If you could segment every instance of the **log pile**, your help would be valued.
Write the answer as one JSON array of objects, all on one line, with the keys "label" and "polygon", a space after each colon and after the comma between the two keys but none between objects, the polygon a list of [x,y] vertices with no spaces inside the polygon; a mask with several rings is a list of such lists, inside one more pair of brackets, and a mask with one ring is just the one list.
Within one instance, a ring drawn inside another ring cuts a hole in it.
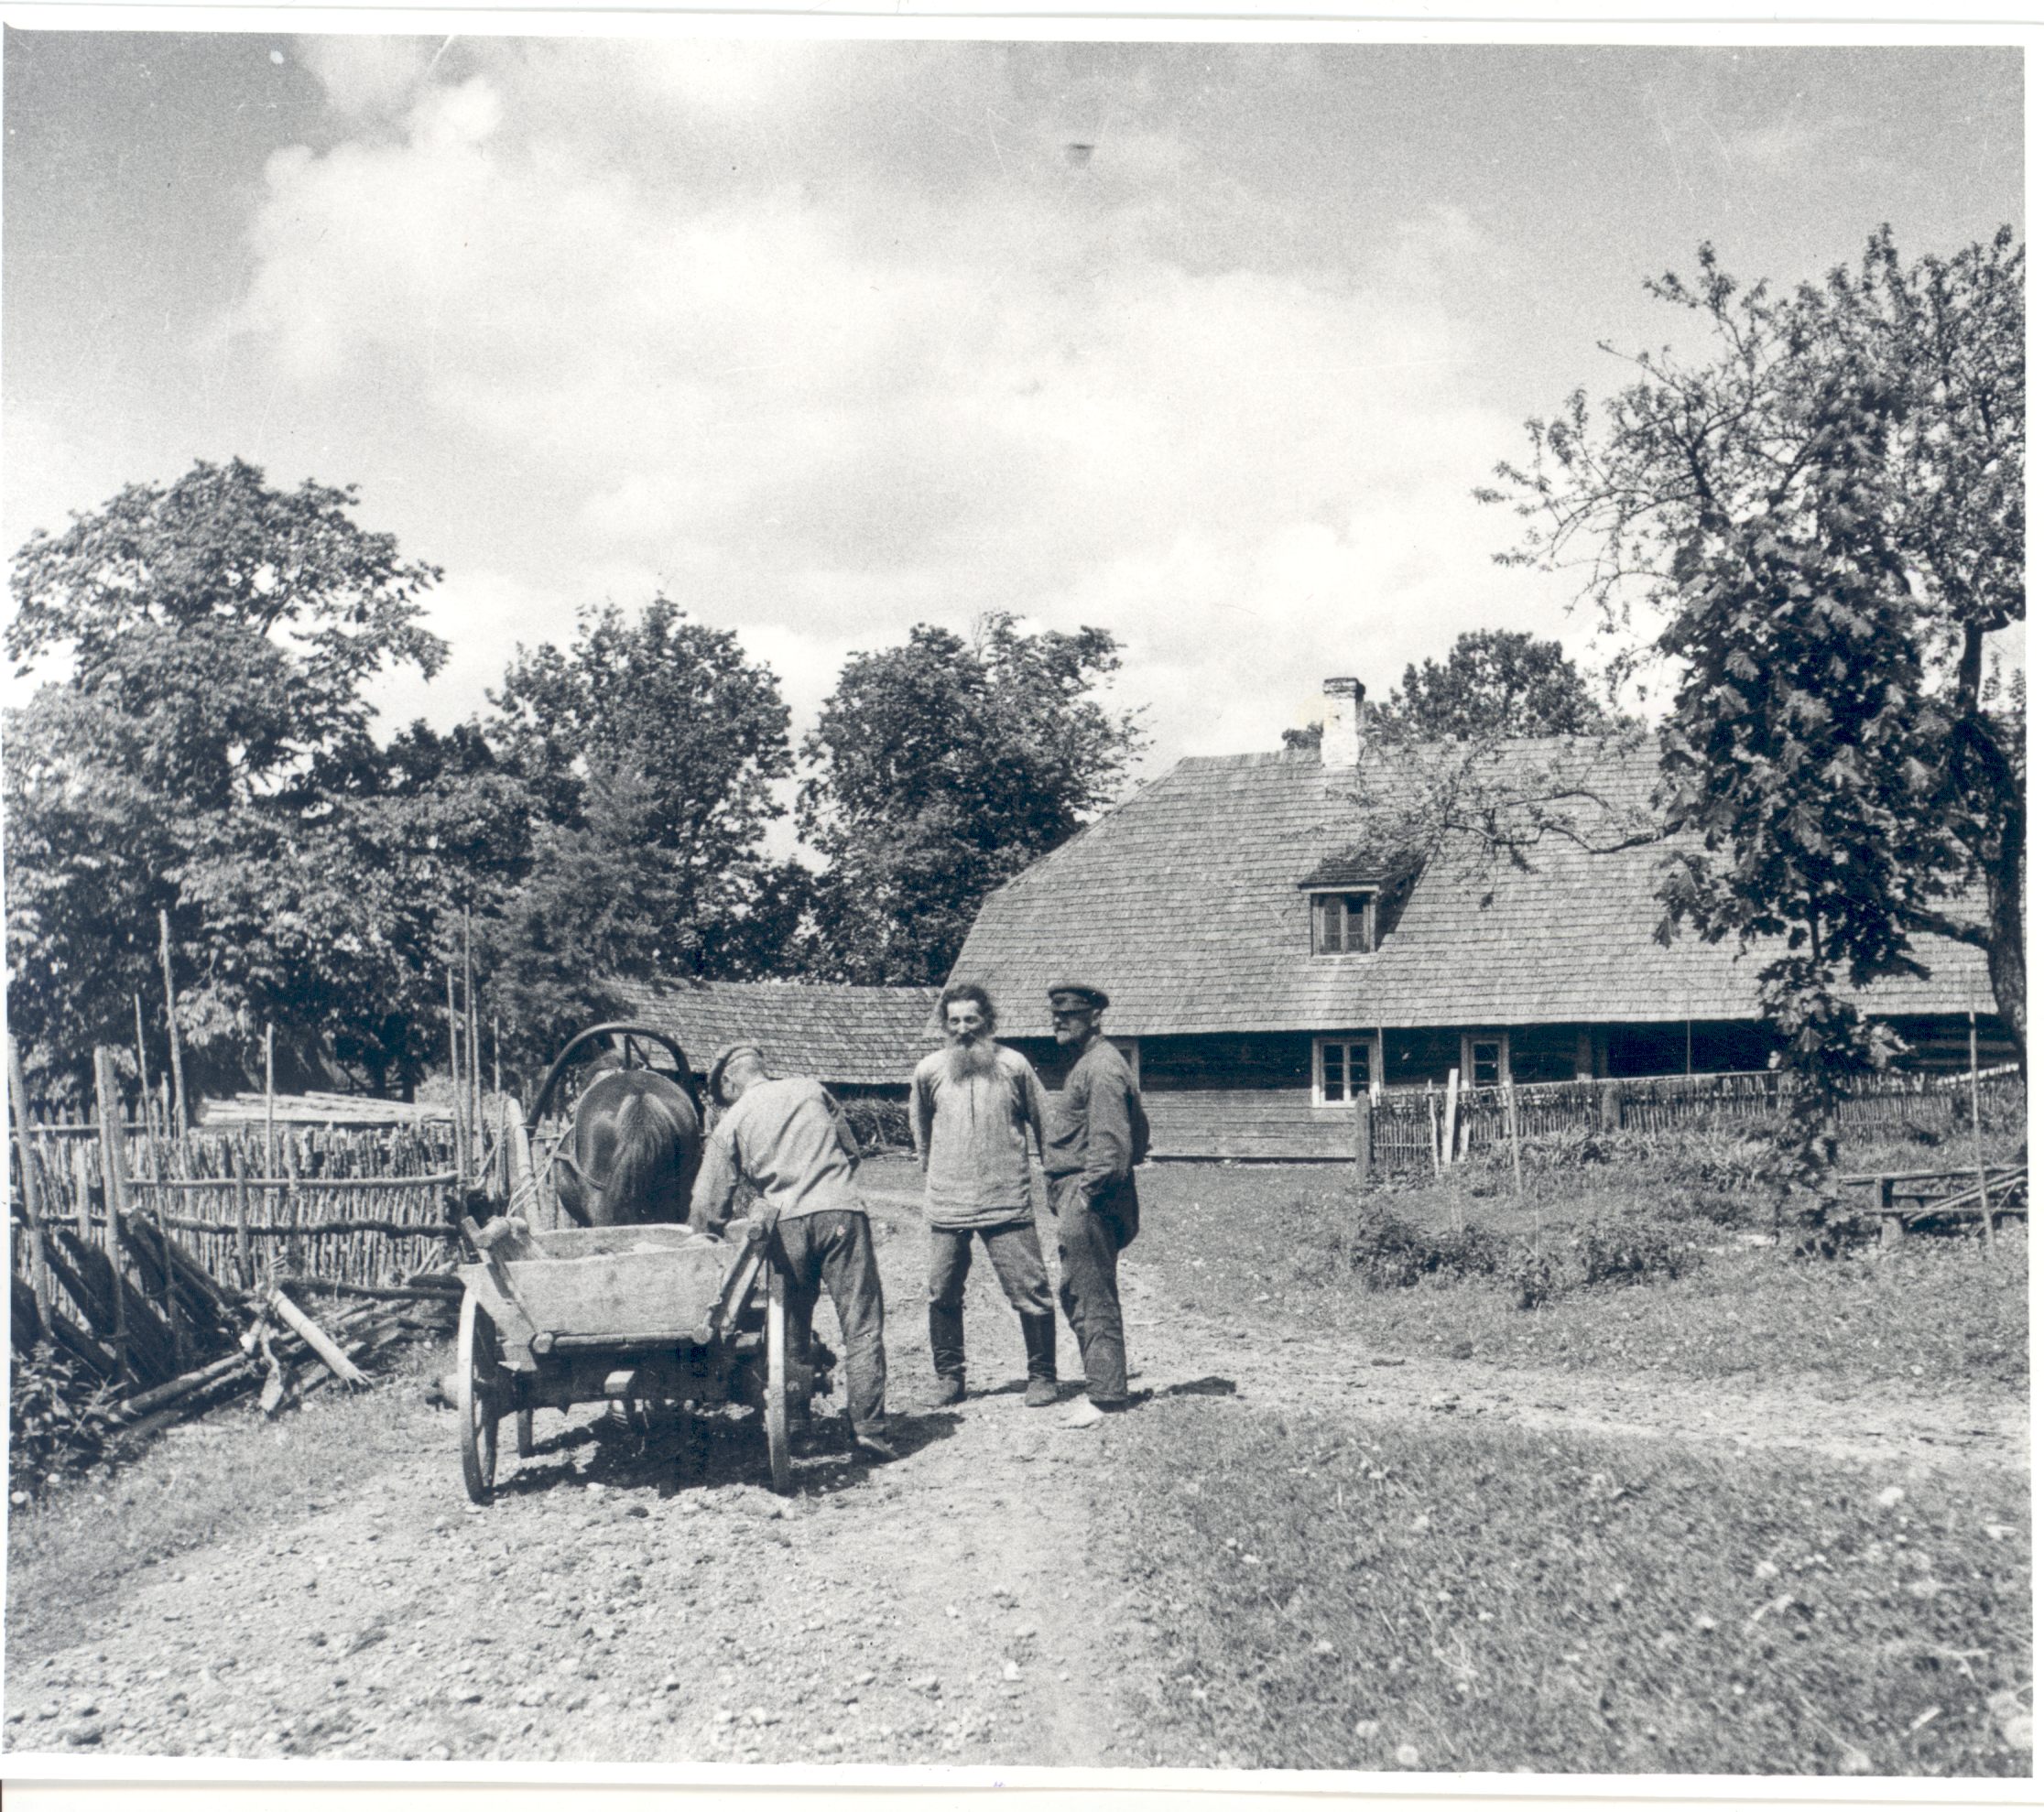
[{"label": "log pile", "polygon": [[[451,1328],[461,1287],[450,1272],[429,1268],[396,1286],[338,1285],[296,1277],[245,1291],[228,1289],[151,1220],[131,1211],[117,1217],[124,1265],[64,1227],[50,1227],[43,1253],[53,1280],[62,1287],[41,1304],[18,1273],[12,1275],[11,1343],[25,1355],[47,1340],[102,1385],[126,1386],[125,1394],[91,1416],[107,1447],[124,1445],[260,1388],[262,1409],[271,1416],[337,1379],[353,1390],[370,1382],[355,1361],[406,1338],[439,1338]],[[310,1312],[321,1291],[330,1293],[323,1314]]]}]

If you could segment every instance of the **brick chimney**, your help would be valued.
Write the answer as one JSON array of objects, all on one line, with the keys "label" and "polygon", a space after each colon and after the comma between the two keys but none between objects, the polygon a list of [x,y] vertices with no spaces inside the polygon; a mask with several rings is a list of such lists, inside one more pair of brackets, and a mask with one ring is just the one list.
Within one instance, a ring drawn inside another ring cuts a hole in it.
[{"label": "brick chimney", "polygon": [[1322,766],[1332,769],[1353,769],[1360,758],[1360,711],[1364,689],[1358,678],[1344,677],[1326,678],[1323,682],[1324,700],[1321,749]]}]

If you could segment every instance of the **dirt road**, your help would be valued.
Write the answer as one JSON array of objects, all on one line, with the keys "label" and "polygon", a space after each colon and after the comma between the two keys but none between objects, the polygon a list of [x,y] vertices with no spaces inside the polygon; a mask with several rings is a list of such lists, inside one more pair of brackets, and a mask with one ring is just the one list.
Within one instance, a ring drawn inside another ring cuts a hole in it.
[{"label": "dirt road", "polygon": [[[973,1393],[954,1410],[922,1411],[930,1383],[920,1307],[921,1227],[913,1211],[888,1205],[876,1217],[889,1305],[890,1400],[901,1416],[901,1461],[872,1468],[823,1450],[802,1459],[799,1493],[785,1503],[764,1490],[756,1438],[738,1427],[691,1446],[605,1436],[594,1410],[539,1417],[538,1455],[501,1462],[499,1502],[477,1512],[462,1497],[451,1413],[393,1388],[382,1454],[366,1458],[361,1488],[285,1530],[239,1535],[148,1572],[82,1638],[49,1654],[16,1641],[8,1657],[6,1748],[252,1757],[1142,1765],[1141,1730],[1118,1719],[1119,1686],[1153,1676],[1149,1633],[1115,1581],[1088,1571],[1086,1479],[1119,1425],[1074,1433],[1021,1405],[1021,1341],[983,1263],[974,1268],[967,1311]],[[1126,1268],[1131,1357],[1153,1390],[1194,1390],[1255,1405],[1375,1417],[1481,1416],[1540,1427],[1936,1464],[2028,1466],[2027,1427],[2020,1407],[1877,1394],[1838,1404],[1440,1362],[1383,1362],[1365,1344],[1221,1326],[1158,1298],[1136,1246]],[[1060,1369],[1079,1371],[1067,1332]]]}]

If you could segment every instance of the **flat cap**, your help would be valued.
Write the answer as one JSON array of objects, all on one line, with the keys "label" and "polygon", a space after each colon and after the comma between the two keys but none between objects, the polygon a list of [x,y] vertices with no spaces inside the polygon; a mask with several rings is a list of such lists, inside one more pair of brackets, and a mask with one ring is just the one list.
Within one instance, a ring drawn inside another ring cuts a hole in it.
[{"label": "flat cap", "polygon": [[730,1062],[740,1054],[748,1053],[764,1060],[761,1047],[755,1041],[742,1040],[723,1046],[712,1058],[705,1078],[706,1090],[711,1100],[721,1105],[723,1101],[722,1087],[724,1072]]},{"label": "flat cap", "polygon": [[1052,1011],[1104,1010],[1110,1004],[1109,996],[1104,991],[1088,984],[1066,982],[1052,985],[1048,992]]}]

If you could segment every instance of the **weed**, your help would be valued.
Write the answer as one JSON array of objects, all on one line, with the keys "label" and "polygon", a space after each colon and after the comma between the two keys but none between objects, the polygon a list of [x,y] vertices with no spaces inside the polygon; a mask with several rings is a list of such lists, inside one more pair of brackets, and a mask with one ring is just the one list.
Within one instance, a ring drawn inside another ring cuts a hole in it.
[{"label": "weed", "polygon": [[1693,1245],[1680,1239],[1663,1223],[1634,1218],[1624,1221],[1599,1220],[1577,1228],[1571,1241],[1584,1286],[1604,1283],[1644,1284],[1662,1277],[1671,1281],[1696,1268],[1701,1257]]},{"label": "weed", "polygon": [[1371,1290],[1408,1288],[1427,1278],[1454,1279],[1494,1275],[1507,1258],[1506,1243],[1484,1231],[1462,1226],[1440,1231],[1419,1226],[1382,1208],[1374,1207],[1362,1217],[1351,1245],[1351,1262]]},{"label": "weed", "polygon": [[52,1480],[85,1470],[105,1452],[106,1417],[119,1399],[119,1393],[50,1344],[39,1341],[29,1354],[14,1354],[9,1401],[8,1476],[14,1492],[39,1493]]}]

